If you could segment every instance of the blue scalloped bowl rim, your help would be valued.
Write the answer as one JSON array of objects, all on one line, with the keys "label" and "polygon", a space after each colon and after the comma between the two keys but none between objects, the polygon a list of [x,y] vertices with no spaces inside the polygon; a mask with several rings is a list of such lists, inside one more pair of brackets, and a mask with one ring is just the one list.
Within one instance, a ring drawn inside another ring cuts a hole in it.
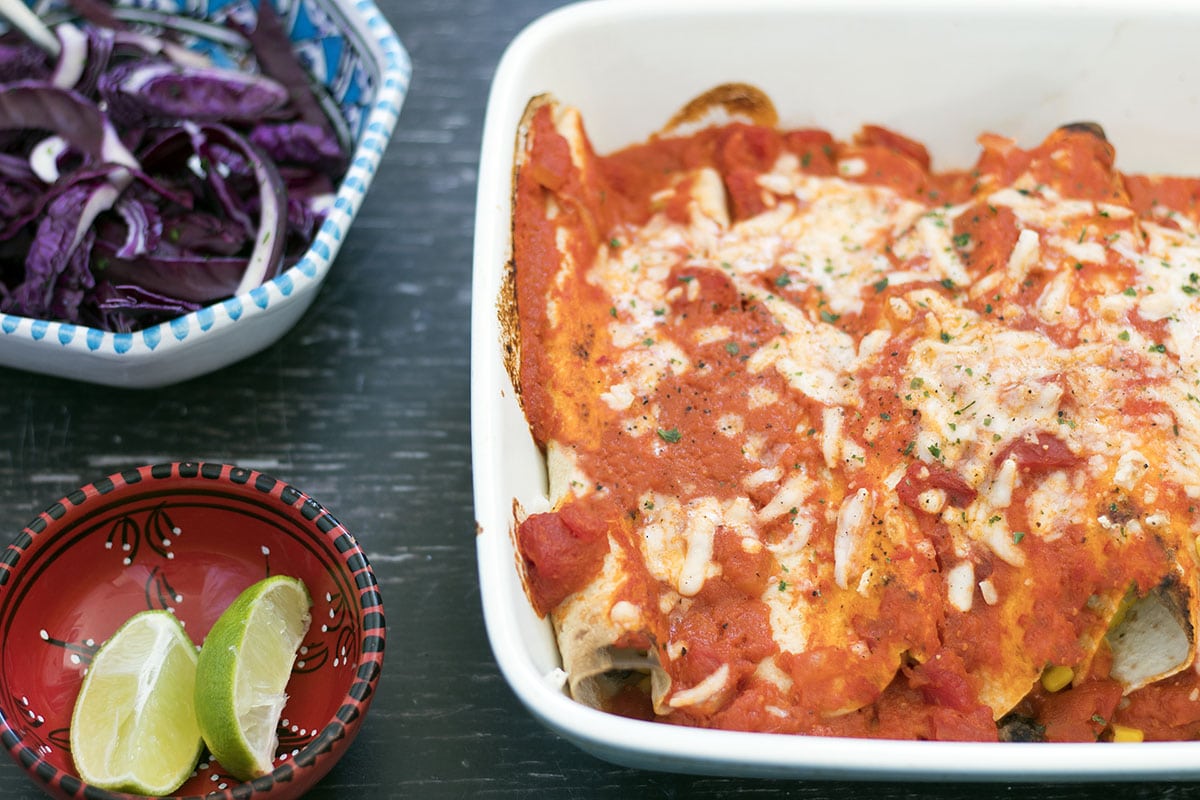
[{"label": "blue scalloped bowl rim", "polygon": [[[146,388],[167,385],[211,372],[255,353],[272,344],[296,322],[312,302],[342,244],[379,167],[398,120],[413,71],[409,55],[389,22],[371,0],[274,0],[298,56],[316,80],[325,86],[354,142],[352,156],[328,214],[304,255],[290,268],[254,289],[160,324],[129,333],[115,333],[85,326],[0,313],[0,365],[100,384]],[[238,10],[232,0],[118,0],[117,5],[218,21]],[[39,12],[54,11],[56,1],[36,3]]]}]

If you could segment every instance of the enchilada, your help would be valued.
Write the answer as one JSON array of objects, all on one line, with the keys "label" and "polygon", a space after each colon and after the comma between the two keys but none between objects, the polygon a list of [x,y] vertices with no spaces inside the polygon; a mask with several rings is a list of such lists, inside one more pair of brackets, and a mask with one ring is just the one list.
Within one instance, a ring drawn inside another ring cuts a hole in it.
[{"label": "enchilada", "polygon": [[1200,733],[1200,685],[1193,667],[1197,611],[1195,525],[1200,483],[1200,421],[1193,328],[1200,317],[1195,183],[1184,179],[1123,175],[1100,128],[1064,125],[1032,149],[986,133],[973,169],[935,172],[923,146],[883,127],[866,126],[848,142],[821,131],[780,129],[769,99],[749,86],[730,85],[698,98],[651,140],[607,156],[593,152],[578,112],[546,96],[531,102],[521,131],[513,220],[514,382],[535,439],[546,449],[550,475],[546,510],[515,509],[514,534],[530,601],[553,620],[570,690],[582,702],[618,713],[680,724],[760,731],[931,739],[1188,738]]}]

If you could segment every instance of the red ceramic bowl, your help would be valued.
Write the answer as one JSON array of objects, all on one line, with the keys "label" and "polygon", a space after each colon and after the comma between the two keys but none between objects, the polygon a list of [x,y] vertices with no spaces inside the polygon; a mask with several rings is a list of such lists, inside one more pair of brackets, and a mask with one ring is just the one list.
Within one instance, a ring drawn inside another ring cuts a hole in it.
[{"label": "red ceramic bowl", "polygon": [[179,797],[273,800],[298,797],[324,776],[349,746],[361,724],[380,675],[385,639],[384,613],[374,574],[358,543],[321,505],[291,486],[255,470],[213,463],[172,463],[127,470],[81,488],[48,507],[0,554],[0,743],[43,789],[59,798],[111,798],[126,797],[85,785],[75,773],[69,749],[69,722],[85,668],[100,645],[132,614],[152,607],[172,610],[198,646],[223,609],[246,587],[268,575],[285,574],[303,579],[311,594],[313,622],[295,664],[279,729],[280,744],[273,773],[244,784],[229,777],[205,753],[195,774],[179,789]]}]

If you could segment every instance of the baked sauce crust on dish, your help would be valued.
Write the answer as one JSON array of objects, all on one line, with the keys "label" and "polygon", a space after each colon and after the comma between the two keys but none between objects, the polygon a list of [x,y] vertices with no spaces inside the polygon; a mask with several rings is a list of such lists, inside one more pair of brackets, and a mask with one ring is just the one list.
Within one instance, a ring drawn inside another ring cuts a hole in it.
[{"label": "baked sauce crust on dish", "polygon": [[514,534],[525,588],[536,610],[553,621],[569,692],[580,702],[626,716],[721,729],[911,739],[1077,741],[1200,738],[1200,681],[1195,668],[1200,471],[1200,180],[1123,174],[1100,127],[1066,124],[1030,150],[1000,135],[984,134],[972,169],[935,172],[924,146],[886,128],[866,125],[848,142],[819,130],[782,130],[769,99],[752,87],[732,84],[698,99],[649,140],[603,156],[593,150],[578,111],[544,95],[531,101],[520,130],[514,186],[511,373],[533,436],[548,456],[547,506],[514,509]]}]

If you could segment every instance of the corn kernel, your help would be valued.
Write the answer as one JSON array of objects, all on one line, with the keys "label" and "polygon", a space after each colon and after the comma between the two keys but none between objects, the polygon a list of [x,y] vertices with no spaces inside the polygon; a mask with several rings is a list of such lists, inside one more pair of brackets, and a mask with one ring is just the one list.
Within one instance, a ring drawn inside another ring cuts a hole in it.
[{"label": "corn kernel", "polygon": [[1043,673],[1041,679],[1042,684],[1046,691],[1053,692],[1058,692],[1070,684],[1074,676],[1073,670],[1069,667],[1058,665],[1047,668]]},{"label": "corn kernel", "polygon": [[[1129,609],[1137,599],[1136,588],[1132,585],[1119,602],[1109,622],[1109,631],[1114,630],[1122,623]],[[1197,541],[1198,554],[1200,554],[1200,537]]]},{"label": "corn kernel", "polygon": [[1144,735],[1143,731],[1139,729],[1117,724],[1112,724],[1112,741],[1120,743],[1127,742],[1140,742],[1144,741]]}]

